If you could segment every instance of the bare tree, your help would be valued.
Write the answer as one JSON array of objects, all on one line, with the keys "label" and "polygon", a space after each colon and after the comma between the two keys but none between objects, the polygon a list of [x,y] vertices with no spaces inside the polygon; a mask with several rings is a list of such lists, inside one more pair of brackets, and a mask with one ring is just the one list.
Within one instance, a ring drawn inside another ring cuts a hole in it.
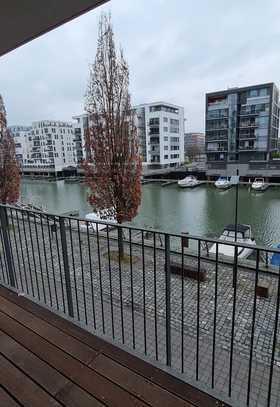
[{"label": "bare tree", "polygon": [[[141,200],[141,161],[139,151],[134,117],[129,90],[129,71],[127,63],[124,58],[122,48],[118,53],[116,50],[112,25],[110,15],[102,14],[99,23],[99,32],[95,62],[90,68],[90,77],[87,90],[85,107],[89,118],[89,127],[86,139],[86,146],[88,158],[83,165],[86,177],[86,183],[90,189],[88,200],[95,210],[104,219],[113,218],[120,224],[135,217]],[[122,257],[124,253],[121,228],[119,228],[119,252]]]},{"label": "bare tree", "polygon": [[186,154],[190,161],[194,161],[196,158],[202,154],[203,154],[203,152],[202,148],[197,145],[193,144],[195,145],[188,146],[187,151],[186,149]]},{"label": "bare tree", "polygon": [[20,183],[20,175],[19,166],[16,159],[15,148],[14,140],[10,132],[7,127],[6,111],[3,100],[0,94],[0,203],[7,204],[15,203],[18,199],[19,195]]}]

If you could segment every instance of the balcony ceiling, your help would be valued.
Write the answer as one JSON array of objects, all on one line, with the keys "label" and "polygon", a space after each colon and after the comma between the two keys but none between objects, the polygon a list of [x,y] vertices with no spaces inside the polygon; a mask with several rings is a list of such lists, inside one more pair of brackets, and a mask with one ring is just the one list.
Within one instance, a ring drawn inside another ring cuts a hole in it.
[{"label": "balcony ceiling", "polygon": [[1,0],[0,25],[0,56],[59,26],[84,13],[108,1],[109,0],[50,0],[46,1],[30,0]]}]

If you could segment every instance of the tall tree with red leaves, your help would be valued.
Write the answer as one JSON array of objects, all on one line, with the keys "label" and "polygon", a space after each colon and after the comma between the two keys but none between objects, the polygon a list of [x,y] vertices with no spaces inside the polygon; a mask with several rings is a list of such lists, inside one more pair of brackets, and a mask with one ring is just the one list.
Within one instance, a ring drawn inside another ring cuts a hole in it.
[{"label": "tall tree with red leaves", "polygon": [[[100,214],[103,219],[113,218],[120,224],[133,219],[136,215],[141,199],[141,161],[139,151],[133,110],[131,104],[129,89],[129,69],[123,55],[123,51],[117,52],[115,46],[113,30],[110,15],[103,14],[100,19],[97,51],[94,64],[90,68],[90,77],[86,94],[86,101],[85,105],[89,120],[89,127],[86,138],[86,149],[89,157],[84,163],[86,182],[90,189],[88,200],[96,212]],[[124,253],[121,228],[119,228],[119,251],[122,257]]]},{"label": "tall tree with red leaves", "polygon": [[0,203],[5,204],[10,204],[14,203],[18,200],[20,187],[20,175],[19,166],[16,159],[15,148],[14,140],[10,132],[7,127],[6,111],[3,100],[0,94]]}]

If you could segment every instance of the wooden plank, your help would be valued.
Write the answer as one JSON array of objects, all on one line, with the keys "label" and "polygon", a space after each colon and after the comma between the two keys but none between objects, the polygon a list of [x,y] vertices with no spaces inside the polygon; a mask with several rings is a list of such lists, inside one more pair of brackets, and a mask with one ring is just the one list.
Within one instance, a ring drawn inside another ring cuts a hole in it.
[{"label": "wooden plank", "polygon": [[0,406],[7,407],[20,407],[20,404],[19,404],[11,397],[10,396],[0,385]]},{"label": "wooden plank", "polygon": [[0,331],[0,351],[3,356],[23,371],[35,381],[37,382],[47,391],[53,396],[69,383],[69,379],[66,378],[58,372],[25,348],[4,332]]},{"label": "wooden plank", "polygon": [[57,392],[56,398],[60,401],[66,406],[77,407],[99,407],[106,406],[94,398],[88,393],[70,382],[69,384],[58,393]]},{"label": "wooden plank", "polygon": [[36,333],[82,362],[88,364],[97,354],[92,348],[76,339],[64,333],[64,332],[42,320],[33,314],[31,314],[14,303],[9,301],[2,297],[0,297],[0,310],[18,321]]},{"label": "wooden plank", "polygon": [[[125,366],[142,376],[181,398],[194,404],[199,407],[216,407],[218,400],[210,395],[163,371],[149,364],[143,360],[91,334],[85,330],[71,323],[52,312],[42,307],[23,297],[19,297],[13,292],[3,287],[0,287],[0,296],[7,298],[33,313],[69,334],[83,342],[94,349],[107,355],[112,359]],[[223,403],[225,407],[230,407],[228,403]]]},{"label": "wooden plank", "polygon": [[55,400],[55,399],[36,384],[19,370],[15,367],[6,359],[0,354],[0,373],[1,383],[19,402],[25,406],[34,407],[40,407],[44,406],[57,407],[62,405]]},{"label": "wooden plank", "polygon": [[[79,387],[71,382],[64,376],[19,344],[13,339],[4,333],[0,331],[0,349],[3,356],[19,368],[47,391],[58,400],[68,407],[74,407],[79,405],[86,406],[94,406],[99,407],[103,405]],[[6,404],[0,404],[0,406],[6,406]],[[76,404],[79,399],[80,404]]]},{"label": "wooden plank", "polygon": [[175,406],[182,407],[192,407],[194,405],[170,393],[161,387],[154,384],[150,381],[137,374],[125,367],[121,365],[104,355],[99,355],[90,365],[93,369],[126,390],[140,398],[154,407],[171,407]]},{"label": "wooden plank", "polygon": [[38,335],[4,313],[0,312],[0,322],[1,330],[5,332],[14,339],[57,370],[62,374],[67,377],[94,397],[106,405],[114,407],[122,405],[133,406],[146,406],[146,404],[108,380],[65,352],[46,341]]}]

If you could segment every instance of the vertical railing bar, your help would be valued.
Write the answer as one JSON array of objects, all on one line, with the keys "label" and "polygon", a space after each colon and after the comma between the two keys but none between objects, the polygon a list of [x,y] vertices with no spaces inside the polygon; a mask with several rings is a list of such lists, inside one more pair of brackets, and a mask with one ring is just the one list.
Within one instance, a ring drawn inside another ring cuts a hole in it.
[{"label": "vertical railing bar", "polygon": [[249,406],[250,401],[251,381],[252,362],[253,356],[254,339],[255,323],[256,314],[257,294],[258,277],[259,267],[259,263],[260,253],[258,249],[257,250],[256,264],[255,283],[254,292],[253,313],[252,321],[251,338],[250,348],[249,369],[248,376],[247,397],[247,406]]},{"label": "vertical railing bar", "polygon": [[96,331],[96,324],[95,305],[94,293],[93,284],[93,272],[91,254],[90,242],[89,227],[88,222],[86,222],[87,232],[88,251],[89,260],[90,274],[91,292],[92,311],[93,315],[93,320],[94,328]]},{"label": "vertical railing bar", "polygon": [[83,293],[84,311],[85,320],[86,326],[88,323],[87,308],[85,291],[85,287],[84,272],[83,258],[81,257],[83,256],[82,251],[81,241],[80,226],[79,220],[77,220],[78,236],[79,245],[80,259],[81,269],[82,283]]},{"label": "vertical railing bar", "polygon": [[157,284],[156,267],[157,263],[156,254],[156,233],[153,233],[153,255],[154,267],[153,272],[154,276],[154,323],[155,341],[155,345],[156,359],[158,362],[158,332],[157,313]]},{"label": "vertical railing bar", "polygon": [[273,341],[271,359],[270,369],[269,380],[268,390],[267,407],[270,407],[271,399],[272,382],[273,378],[274,362],[275,354],[275,350],[277,342],[278,326],[279,311],[280,299],[280,268],[279,266],[278,276],[278,280],[277,299],[276,305],[275,320],[275,324],[274,328]]},{"label": "vertical railing bar", "polygon": [[61,263],[60,249],[58,239],[57,229],[58,229],[57,225],[57,221],[56,217],[53,218],[55,229],[54,234],[55,232],[55,241],[57,256],[58,266],[60,281],[61,290],[62,298],[62,304],[64,315],[66,312],[65,300],[64,293],[64,288],[62,272]]},{"label": "vertical railing bar", "polygon": [[14,222],[12,209],[10,207],[10,215],[12,223],[13,233],[16,251],[18,267],[19,274],[21,287],[22,292],[24,291],[23,284],[23,280],[21,271],[21,267],[19,258],[19,254],[17,240],[15,230],[15,226]]},{"label": "vertical railing bar", "polygon": [[113,339],[115,339],[114,322],[114,311],[113,300],[112,287],[111,260],[110,255],[111,257],[110,248],[109,227],[108,224],[106,227],[107,245],[108,257],[109,275],[110,294],[111,313],[111,323],[112,335]]},{"label": "vertical railing bar", "polygon": [[57,229],[57,221],[56,217],[54,217],[55,233],[55,240],[57,251],[58,262],[60,279],[61,289],[62,298],[63,312],[66,313],[65,299],[64,294],[64,288],[62,271],[61,262],[60,250],[59,245]]},{"label": "vertical railing bar", "polygon": [[[35,297],[34,286],[32,274],[30,261],[29,250],[29,246],[27,242],[27,236],[26,232],[25,221],[23,213],[23,210],[21,213],[22,217],[23,231],[24,232],[25,246],[27,255],[28,265],[30,277],[31,286],[32,296]],[[25,211],[25,215],[27,216],[27,214]]]},{"label": "vertical railing bar", "polygon": [[100,247],[98,222],[97,224],[96,222],[96,235],[97,243],[98,261],[99,278],[100,292],[101,309],[102,325],[102,329],[104,335],[105,333],[105,326],[104,313],[103,294],[102,275],[101,266]]},{"label": "vertical railing bar", "polygon": [[166,307],[166,362],[167,366],[171,366],[171,282],[170,259],[170,236],[167,234],[165,234],[165,287],[166,291],[165,295]]},{"label": "vertical railing bar", "polygon": [[11,287],[17,288],[17,283],[15,273],[14,260],[12,252],[11,241],[9,237],[9,224],[7,208],[5,206],[1,206],[0,208],[1,228],[2,245],[3,245],[6,262],[7,269],[8,283]]},{"label": "vertical railing bar", "polygon": [[8,269],[6,256],[4,243],[3,242],[2,228],[0,228],[0,235],[2,250],[4,262],[5,266],[3,268],[2,255],[1,258],[1,262],[3,269],[3,279],[4,283],[8,285],[9,283]]},{"label": "vertical railing bar", "polygon": [[237,284],[238,261],[238,246],[235,246],[234,251],[234,256],[233,277],[233,286],[234,290],[233,297],[233,304],[232,321],[231,338],[230,357],[229,378],[229,390],[228,394],[230,398],[231,397],[232,391],[232,382],[233,360],[234,341],[235,329],[235,320],[236,306]]},{"label": "vertical railing bar", "polygon": [[146,287],[145,268],[145,260],[144,241],[144,234],[142,229],[141,233],[141,237],[142,255],[142,261],[143,285],[143,312],[144,332],[144,350],[145,356],[147,353],[147,336],[146,317]]},{"label": "vertical railing bar", "polygon": [[182,237],[181,240],[181,373],[184,373],[184,241]]},{"label": "vertical railing bar", "polygon": [[80,321],[79,303],[77,285],[76,267],[75,265],[74,250],[73,245],[72,226],[71,221],[72,220],[68,219],[69,224],[70,240],[71,253],[72,263],[73,272],[74,280],[74,287],[76,303],[76,308],[78,321]]},{"label": "vertical railing bar", "polygon": [[[43,272],[42,263],[40,247],[39,243],[38,232],[37,224],[37,220],[34,216],[34,220],[35,232],[37,245],[38,249],[38,253],[39,263],[41,274],[42,287],[43,291],[43,295],[45,304],[47,303],[46,298],[45,286]],[[41,217],[43,215],[37,215]]]},{"label": "vertical railing bar", "polygon": [[[122,274],[121,257],[120,248],[118,248],[118,256],[119,274],[119,284],[120,294],[121,312],[121,327],[122,337],[122,341],[123,345],[125,343],[124,332],[124,323],[123,306],[123,302],[122,283]],[[123,228],[122,230],[121,226],[118,226],[118,234],[121,233],[122,234],[123,232]],[[118,239],[119,239],[119,235],[118,235]],[[119,242],[118,243],[119,245]]]},{"label": "vertical railing bar", "polygon": [[197,274],[198,272],[197,279],[197,320],[196,347],[196,379],[198,382],[199,378],[199,358],[200,354],[199,350],[200,332],[200,278],[201,258],[201,241],[199,238],[198,243],[198,267]]},{"label": "vertical railing bar", "polygon": [[134,316],[135,318],[134,311],[134,294],[133,275],[133,271],[132,252],[132,233],[130,228],[129,230],[129,243],[130,263],[130,277],[131,295],[131,299],[132,319],[132,335],[133,345],[133,349],[135,349],[135,344],[136,346],[135,339],[135,321]]},{"label": "vertical railing bar", "polygon": [[15,283],[15,286],[18,291],[18,286],[17,275],[15,265],[15,260],[13,252],[11,236],[9,220],[8,211],[9,209],[11,214],[11,210],[8,206],[6,209],[6,210],[8,226],[7,231],[7,239],[10,250],[11,257],[12,263],[12,271]]},{"label": "vertical railing bar", "polygon": [[[54,260],[52,246],[52,239],[50,231],[50,227],[49,216],[47,216],[48,235],[49,240],[49,244],[51,259],[52,271],[54,286],[56,302],[56,307],[58,311],[59,309],[59,304],[58,300],[57,289],[55,273],[54,264]],[[55,224],[54,225],[55,227]]]},{"label": "vertical railing bar", "polygon": [[44,230],[43,217],[44,216],[40,215],[41,234],[42,235],[43,249],[44,254],[45,264],[47,279],[48,288],[49,294],[50,306],[52,307],[53,305],[51,289],[49,272],[48,261],[47,259],[46,244]]},{"label": "vertical railing bar", "polygon": [[32,257],[34,266],[35,281],[36,281],[38,297],[38,298],[40,302],[41,298],[39,286],[38,277],[36,267],[37,267],[35,258],[35,254],[33,240],[31,227],[30,216],[31,213],[29,212],[27,212],[27,219],[29,231],[31,246]]},{"label": "vertical railing bar", "polygon": [[29,286],[28,282],[26,269],[24,256],[23,251],[22,240],[22,236],[19,223],[18,211],[17,209],[15,210],[17,222],[18,227],[19,241],[20,245],[20,249],[23,265],[23,271],[25,279],[25,284],[27,293],[29,296]]},{"label": "vertical railing bar", "polygon": [[218,261],[219,251],[219,243],[216,243],[216,247],[215,268],[215,284],[214,311],[213,332],[213,337],[212,358],[212,382],[211,384],[213,389],[215,386],[215,362],[216,342],[216,334],[217,314],[217,306],[218,286],[218,265],[219,259]]},{"label": "vertical railing bar", "polygon": [[66,232],[64,218],[60,217],[59,218],[60,233],[62,252],[64,271],[64,276],[66,292],[66,296],[68,309],[68,313],[70,317],[74,318],[74,310],[72,294],[72,289],[70,272],[68,256],[68,249],[67,245]]}]

